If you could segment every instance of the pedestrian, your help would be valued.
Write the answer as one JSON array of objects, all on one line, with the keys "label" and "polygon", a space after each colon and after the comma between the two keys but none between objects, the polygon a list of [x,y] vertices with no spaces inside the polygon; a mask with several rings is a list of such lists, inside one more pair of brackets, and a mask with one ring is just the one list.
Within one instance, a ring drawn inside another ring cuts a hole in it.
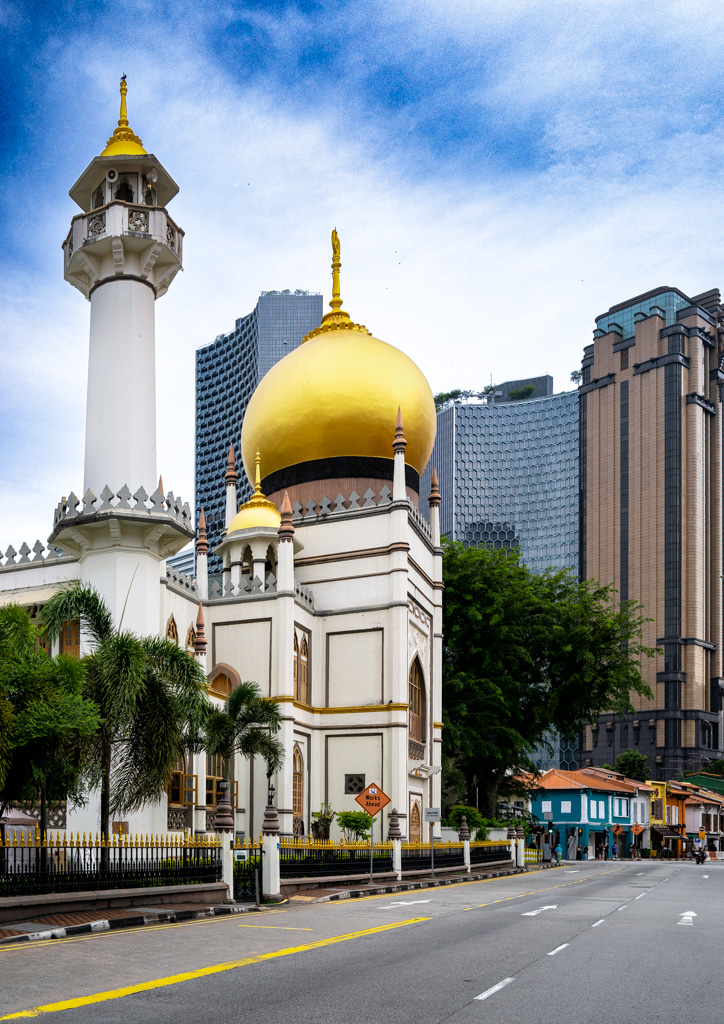
[{"label": "pedestrian", "polygon": [[581,844],[577,845],[576,855],[576,859],[579,861],[583,860],[582,859],[582,849]]},{"label": "pedestrian", "polygon": [[563,853],[562,846],[561,848],[560,841],[555,848],[554,851],[556,859],[556,864],[560,864]]},{"label": "pedestrian", "polygon": [[588,860],[589,853],[589,849],[588,845],[584,845],[583,850],[583,860]]},{"label": "pedestrian", "polygon": [[617,858],[618,853],[617,848],[617,844],[614,844],[612,850],[612,857],[615,861]]}]

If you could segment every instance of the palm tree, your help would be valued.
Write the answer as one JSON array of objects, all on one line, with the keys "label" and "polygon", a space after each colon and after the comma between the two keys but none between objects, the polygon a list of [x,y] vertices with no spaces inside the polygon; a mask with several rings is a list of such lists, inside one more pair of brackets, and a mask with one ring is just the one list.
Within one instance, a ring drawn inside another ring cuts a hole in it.
[{"label": "palm tree", "polygon": [[160,799],[177,760],[183,755],[187,731],[198,732],[209,708],[205,676],[198,662],[184,650],[165,638],[139,636],[114,626],[111,613],[101,596],[92,586],[74,580],[51,597],[42,610],[42,620],[51,639],[58,637],[66,621],[79,619],[82,633],[90,640],[91,653],[84,658],[86,673],[85,694],[98,705],[102,723],[94,741],[95,753],[100,770],[101,809],[100,821],[102,833],[109,835],[111,815],[121,816],[137,810],[146,803]]},{"label": "palm tree", "polygon": [[266,762],[267,778],[280,769],[284,760],[284,749],[282,743],[272,735],[281,729],[281,714],[278,706],[274,701],[261,697],[258,683],[247,681],[241,683],[231,692],[222,709],[215,706],[208,710],[204,728],[204,745],[209,754],[222,755],[224,775],[228,783],[231,759],[234,753],[238,753],[249,759],[259,754]]},{"label": "palm tree", "polygon": [[[37,646],[37,633],[27,612],[18,605],[13,603],[0,608],[0,667],[5,671],[15,668],[29,655],[33,653]],[[12,761],[12,735],[14,724],[14,710],[9,691],[9,684],[3,680],[0,684],[0,787],[3,786]]]}]

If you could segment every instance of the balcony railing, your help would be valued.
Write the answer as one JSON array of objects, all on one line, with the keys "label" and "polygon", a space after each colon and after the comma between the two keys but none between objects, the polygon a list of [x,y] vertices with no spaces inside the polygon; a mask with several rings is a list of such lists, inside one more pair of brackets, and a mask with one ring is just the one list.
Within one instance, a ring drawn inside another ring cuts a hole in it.
[{"label": "balcony railing", "polygon": [[172,219],[164,208],[130,204],[117,200],[87,213],[74,217],[67,237],[63,244],[65,267],[69,263],[74,253],[90,243],[105,237],[124,236],[140,237],[162,242],[182,261],[184,232]]}]

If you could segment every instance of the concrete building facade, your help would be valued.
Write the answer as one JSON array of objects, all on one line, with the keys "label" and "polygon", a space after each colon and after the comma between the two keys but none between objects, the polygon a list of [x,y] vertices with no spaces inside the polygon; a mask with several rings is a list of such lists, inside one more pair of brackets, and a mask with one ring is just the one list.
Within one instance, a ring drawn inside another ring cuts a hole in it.
[{"label": "concrete building facade", "polygon": [[691,297],[674,288],[662,287],[616,305],[597,319],[593,343],[584,350],[580,405],[580,576],[615,585],[621,600],[635,600],[643,606],[645,644],[661,648],[662,654],[642,662],[642,674],[654,693],[653,700],[634,698],[635,711],[624,717],[605,715],[582,735],[582,759],[589,764],[613,763],[620,750],[636,748],[648,757],[653,778],[669,779],[683,770],[699,768],[705,758],[722,757],[722,426],[720,389],[722,380],[722,313],[718,290]]}]

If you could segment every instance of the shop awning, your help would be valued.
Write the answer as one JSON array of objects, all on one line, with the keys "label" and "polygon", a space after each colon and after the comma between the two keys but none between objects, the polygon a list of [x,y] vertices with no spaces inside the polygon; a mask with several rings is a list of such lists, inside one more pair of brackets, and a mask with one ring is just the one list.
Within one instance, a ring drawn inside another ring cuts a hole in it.
[{"label": "shop awning", "polygon": [[657,832],[662,838],[671,838],[681,840],[686,838],[679,833],[668,827],[657,826],[652,826],[653,831]]}]

